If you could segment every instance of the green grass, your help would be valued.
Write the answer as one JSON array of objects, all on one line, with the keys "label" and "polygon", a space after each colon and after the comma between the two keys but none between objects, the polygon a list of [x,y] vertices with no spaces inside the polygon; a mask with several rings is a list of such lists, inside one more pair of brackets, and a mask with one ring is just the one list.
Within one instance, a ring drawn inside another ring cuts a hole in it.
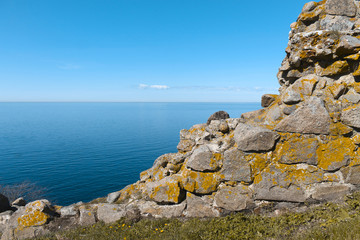
[{"label": "green grass", "polygon": [[289,213],[276,217],[261,216],[252,214],[247,215],[239,213],[220,218],[206,219],[143,219],[135,223],[127,222],[124,218],[113,224],[98,223],[92,226],[77,228],[69,231],[56,233],[50,236],[38,238],[42,240],[49,239],[87,239],[85,240],[122,239],[132,240],[140,239],[163,240],[190,239],[198,240],[205,239],[209,240],[228,239],[306,239],[360,239],[360,194],[356,193],[347,198],[346,203],[342,204],[327,203],[311,209],[302,213]]}]

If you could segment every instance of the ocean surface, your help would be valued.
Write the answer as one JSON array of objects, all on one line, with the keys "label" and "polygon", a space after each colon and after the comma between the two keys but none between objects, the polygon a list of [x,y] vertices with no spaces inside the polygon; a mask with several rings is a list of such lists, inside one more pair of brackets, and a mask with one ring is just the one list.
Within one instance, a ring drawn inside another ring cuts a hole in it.
[{"label": "ocean surface", "polygon": [[242,113],[262,108],[259,103],[0,103],[0,185],[16,184],[25,181],[29,181],[46,188],[46,197],[55,203],[61,205],[67,205],[80,201],[89,201],[96,198],[105,196],[111,192],[119,190],[126,186],[139,180],[140,172],[150,168],[157,157],[163,154],[177,151],[176,147],[179,141],[179,133],[181,129],[188,129],[193,125],[206,122],[208,117],[213,113],[220,110],[227,111],[233,119],[239,117]]}]

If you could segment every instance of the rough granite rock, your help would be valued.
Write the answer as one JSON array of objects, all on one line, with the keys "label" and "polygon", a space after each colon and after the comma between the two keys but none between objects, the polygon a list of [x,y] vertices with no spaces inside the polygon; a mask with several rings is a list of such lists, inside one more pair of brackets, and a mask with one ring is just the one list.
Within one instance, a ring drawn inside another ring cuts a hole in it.
[{"label": "rough granite rock", "polygon": [[196,171],[214,171],[218,169],[221,164],[220,159],[221,161],[221,155],[214,155],[206,145],[202,145],[193,151],[192,155],[191,155],[186,164],[186,167],[190,168]]},{"label": "rough granite rock", "polygon": [[239,185],[234,187],[228,186],[224,186],[220,187],[216,194],[215,193],[214,204],[217,208],[218,207],[231,211],[241,211],[241,210],[253,208],[255,204],[252,198],[252,194],[251,190],[249,190],[248,186],[243,185]]},{"label": "rough granite rock", "polygon": [[115,192],[109,193],[106,200],[108,203],[112,203],[116,202],[119,198],[121,193],[119,191]]},{"label": "rough granite rock", "polygon": [[308,134],[330,134],[330,126],[331,120],[329,114],[324,105],[324,101],[317,97],[310,97],[303,106],[299,108],[292,114],[283,119],[274,129],[281,132],[288,132]]},{"label": "rough granite rock", "polygon": [[212,120],[219,120],[226,119],[230,118],[229,114],[227,112],[223,111],[219,111],[217,112],[216,112],[209,117],[207,121],[207,124],[210,124]]},{"label": "rough granite rock", "polygon": [[276,142],[280,136],[277,133],[265,128],[251,126],[240,122],[234,132],[234,138],[238,146],[238,149],[244,151],[266,151],[270,150],[274,147]]},{"label": "rough granite rock", "polygon": [[187,198],[186,196],[187,203],[187,207],[185,212],[185,216],[188,217],[219,217],[222,213],[217,209],[213,207],[214,196],[210,195],[199,196],[189,193],[187,193]]},{"label": "rough granite rock", "polygon": [[343,16],[353,17],[356,15],[357,9],[357,8],[353,0],[327,0],[325,5],[325,9],[326,13],[334,15],[338,15]]},{"label": "rough granite rock", "polygon": [[221,172],[222,175],[224,180],[229,181],[246,182],[250,182],[252,181],[251,174],[251,169],[250,165],[246,159],[245,158],[245,154],[237,149],[236,148],[232,148],[232,149],[227,150],[224,154],[223,166]]},{"label": "rough granite rock", "polygon": [[264,107],[268,107],[275,101],[278,96],[279,95],[271,94],[266,94],[262,96],[261,101],[261,106]]}]

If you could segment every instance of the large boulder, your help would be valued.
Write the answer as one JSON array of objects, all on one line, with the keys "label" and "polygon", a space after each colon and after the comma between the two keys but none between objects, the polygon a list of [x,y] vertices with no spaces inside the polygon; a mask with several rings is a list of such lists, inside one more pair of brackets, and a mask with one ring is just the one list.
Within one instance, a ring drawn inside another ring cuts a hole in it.
[{"label": "large boulder", "polygon": [[284,132],[288,132],[308,134],[330,134],[330,129],[331,119],[327,110],[324,105],[324,101],[319,98],[315,97],[310,97],[305,103],[302,107],[298,108],[296,111],[279,122],[275,128],[277,131]]}]

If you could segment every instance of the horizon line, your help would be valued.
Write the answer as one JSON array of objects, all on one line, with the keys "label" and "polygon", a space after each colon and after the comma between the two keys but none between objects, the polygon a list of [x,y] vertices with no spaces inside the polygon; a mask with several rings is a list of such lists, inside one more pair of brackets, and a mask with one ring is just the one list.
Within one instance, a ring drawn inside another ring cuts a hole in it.
[{"label": "horizon line", "polygon": [[217,102],[217,101],[169,101],[0,101],[0,103],[261,103],[261,101],[235,101],[237,102],[226,101],[222,102],[222,101]]}]

